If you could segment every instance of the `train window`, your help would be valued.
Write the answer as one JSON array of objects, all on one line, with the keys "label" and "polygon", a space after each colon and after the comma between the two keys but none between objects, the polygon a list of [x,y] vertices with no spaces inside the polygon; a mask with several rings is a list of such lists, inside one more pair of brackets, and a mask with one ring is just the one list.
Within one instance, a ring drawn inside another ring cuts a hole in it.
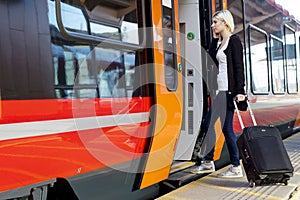
[{"label": "train window", "polygon": [[254,94],[267,94],[269,91],[269,81],[268,58],[268,37],[266,32],[259,28],[252,25],[249,25],[248,33],[249,35],[249,50],[250,72],[250,79],[251,89]]},{"label": "train window", "polygon": [[118,30],[118,28],[104,25],[100,24],[96,22],[91,21],[90,24],[91,30],[91,34],[94,35],[103,37],[118,40],[120,40],[120,34]]},{"label": "train window", "polygon": [[174,15],[172,7],[173,7],[173,1],[169,0],[162,0],[163,9],[162,11],[164,16],[162,20],[163,28],[163,35],[164,51],[165,73],[166,87],[167,85],[168,90],[172,91],[176,90],[177,84],[177,73],[176,66],[177,68],[176,50],[175,45],[176,41],[175,40],[174,25],[174,21],[173,17]]},{"label": "train window", "polygon": [[[90,52],[90,45],[68,40],[63,37],[59,30],[56,22],[54,2],[48,0],[50,30],[54,71],[54,83],[55,93],[57,98],[83,98],[96,97],[97,93],[96,78],[93,74],[92,70],[87,65],[86,59]],[[87,34],[88,26],[81,9],[65,3],[61,3],[62,9],[63,22],[66,28],[76,32],[81,32]]]},{"label": "train window", "polygon": [[99,47],[95,47],[93,51],[88,58],[88,65],[96,67],[95,71],[97,76],[97,84],[99,88],[99,97],[122,97],[126,96],[125,94],[124,81],[125,81],[124,77],[120,79],[125,72],[125,69],[123,64],[123,57],[122,53],[118,50]]},{"label": "train window", "polygon": [[92,35],[94,35],[112,39],[116,40],[120,40],[124,42],[130,43],[137,44],[139,43],[138,38],[139,40],[138,33],[138,26],[136,22],[135,23],[123,20],[121,28],[113,27],[105,25],[100,24],[96,22],[91,21],[90,23],[91,27],[91,31]]},{"label": "train window", "polygon": [[91,71],[96,75],[90,75],[96,81],[97,87],[97,93],[101,98],[110,97],[123,97],[132,95],[133,85],[134,84],[136,59],[136,52],[123,52],[119,50],[106,48],[99,46],[97,46],[86,56],[87,68]]},{"label": "train window", "polygon": [[125,16],[123,21],[122,22],[121,29],[122,41],[125,42],[130,43],[139,44],[139,40],[138,27],[136,16],[136,10],[133,11],[129,13]]},{"label": "train window", "polygon": [[[120,2],[119,6],[117,1],[110,4],[103,2],[93,2],[94,6],[90,9],[92,0],[88,2],[91,2],[84,5],[87,7],[86,11],[88,15],[90,23],[92,35],[95,35],[116,40],[121,40],[121,41],[133,44],[139,44],[139,36],[138,31],[136,1],[130,1],[126,7],[124,4],[126,2]],[[124,5],[126,8],[125,10]]]},{"label": "train window", "polygon": [[274,94],[284,94],[285,90],[285,80],[284,75],[285,77],[284,68],[284,46],[283,41],[279,38],[271,34],[270,37],[270,51],[271,60],[271,71],[272,77],[271,75],[272,85],[272,90]]},{"label": "train window", "polygon": [[[61,3],[62,17],[62,21],[66,29],[72,31],[76,32],[87,33],[87,23],[85,18],[81,10],[78,8],[65,3]],[[49,14],[49,20],[50,24],[53,24],[56,28],[57,26],[57,24],[55,14],[55,3],[52,1],[48,0],[48,4],[49,12],[52,14]]]},{"label": "train window", "polygon": [[[55,93],[57,98],[92,98],[99,97],[103,98],[132,96],[136,61],[136,52],[119,48],[108,47],[99,43],[97,46],[86,41],[79,41],[66,39],[60,32],[56,22],[55,13],[55,7],[53,2],[48,0],[50,28],[54,70],[54,83]],[[61,11],[64,18],[64,26],[74,32],[79,32],[92,35],[130,43],[138,44],[137,17],[136,9],[130,8],[128,13],[122,18],[121,24],[117,23],[108,24],[95,19],[103,19],[98,17],[88,18],[96,14],[96,12],[90,12],[89,15],[85,15],[81,6],[71,4],[61,3],[62,7]],[[80,20],[80,29],[71,23],[73,19]]]},{"label": "train window", "polygon": [[[134,81],[136,52],[130,51],[125,51],[101,47],[101,44],[94,48],[96,54],[94,58],[95,59],[97,79],[99,88],[99,93],[100,97],[114,97],[131,96],[133,88]],[[130,8],[131,11],[126,13],[118,23],[113,23],[109,25],[103,24],[104,22],[95,21],[91,21],[91,33],[98,36],[105,37],[110,39],[117,40],[128,43],[139,44],[139,39],[137,19],[137,9]],[[110,9],[106,7],[102,9],[108,10]]]},{"label": "train window", "polygon": [[136,58],[136,54],[133,52],[130,53],[128,52],[123,54],[125,55],[123,56],[124,60],[124,64],[125,74],[123,74],[123,75],[125,79],[126,88],[127,96],[132,96],[133,89],[135,80],[135,72]]},{"label": "train window", "polygon": [[288,93],[297,93],[298,89],[297,80],[297,73],[296,54],[296,39],[295,32],[292,28],[287,25],[285,25],[284,28],[285,47],[286,57],[286,64],[287,84],[287,89]]},{"label": "train window", "polygon": [[[64,45],[64,47],[53,44],[52,43],[53,59],[55,79],[55,85],[54,85],[57,98],[65,98],[82,97],[80,98],[96,97],[96,83],[94,78],[90,77],[91,73],[87,66],[86,59],[86,54],[83,52],[77,52],[81,50],[87,51],[88,47],[80,49],[79,47],[74,46],[70,46]],[[66,50],[63,48],[68,48]]]}]

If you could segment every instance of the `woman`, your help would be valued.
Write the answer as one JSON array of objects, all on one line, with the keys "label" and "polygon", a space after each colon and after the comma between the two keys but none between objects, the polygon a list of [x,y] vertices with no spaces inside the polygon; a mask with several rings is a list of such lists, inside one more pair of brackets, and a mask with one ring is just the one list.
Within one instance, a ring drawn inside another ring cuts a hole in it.
[{"label": "woman", "polygon": [[[216,95],[213,99],[212,105],[202,124],[201,131],[207,132],[201,150],[202,154],[206,155],[200,165],[195,168],[192,172],[195,173],[206,173],[215,171],[215,168],[213,160],[214,155],[215,135],[214,125],[219,117],[221,121],[222,129],[230,156],[231,164],[228,170],[217,175],[220,177],[232,178],[243,177],[242,169],[240,165],[239,156],[239,151],[236,142],[236,136],[233,130],[233,121],[234,111],[233,98],[236,97],[237,101],[245,101],[245,91],[244,89],[245,83],[243,57],[243,50],[241,42],[238,36],[233,34],[234,26],[234,22],[231,13],[227,10],[223,10],[215,13],[213,17],[212,29],[213,33],[213,38],[211,47],[209,53],[212,58],[218,67],[215,75],[216,79],[214,82],[217,87]],[[218,41],[222,41],[218,47]]]}]

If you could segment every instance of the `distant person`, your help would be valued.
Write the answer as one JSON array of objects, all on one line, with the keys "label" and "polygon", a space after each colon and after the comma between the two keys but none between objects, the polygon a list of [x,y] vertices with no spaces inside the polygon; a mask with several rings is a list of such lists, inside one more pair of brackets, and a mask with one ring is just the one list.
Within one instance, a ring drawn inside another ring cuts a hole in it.
[{"label": "distant person", "polygon": [[[215,131],[214,126],[216,121],[220,118],[223,133],[225,137],[225,141],[229,152],[231,164],[228,170],[219,174],[218,177],[231,178],[243,177],[242,169],[240,165],[239,152],[236,140],[237,139],[233,129],[233,121],[234,111],[233,98],[237,96],[237,101],[245,101],[245,91],[244,89],[245,83],[243,57],[243,50],[241,42],[238,36],[233,34],[234,28],[234,23],[232,15],[228,10],[217,11],[213,16],[212,23],[213,38],[211,47],[209,53],[217,66],[216,70],[215,79],[213,81],[217,87],[216,94],[212,101],[212,104],[201,125],[202,132],[206,132],[200,151],[204,157],[199,166],[198,166],[191,171],[194,173],[206,173],[215,171],[214,159],[215,135]],[[218,47],[218,41],[221,41],[220,45]]]}]

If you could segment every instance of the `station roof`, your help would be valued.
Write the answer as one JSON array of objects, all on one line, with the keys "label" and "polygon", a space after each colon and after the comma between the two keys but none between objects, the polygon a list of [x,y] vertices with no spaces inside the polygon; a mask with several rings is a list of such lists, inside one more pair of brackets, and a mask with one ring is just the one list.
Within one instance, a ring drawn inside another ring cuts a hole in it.
[{"label": "station roof", "polygon": [[300,23],[300,21],[299,21],[300,19],[297,19],[296,19],[294,15],[290,14],[290,12],[281,5],[275,2],[277,1],[274,0],[266,0],[267,2],[273,6],[278,10],[288,17],[292,19],[293,19],[299,23]]}]

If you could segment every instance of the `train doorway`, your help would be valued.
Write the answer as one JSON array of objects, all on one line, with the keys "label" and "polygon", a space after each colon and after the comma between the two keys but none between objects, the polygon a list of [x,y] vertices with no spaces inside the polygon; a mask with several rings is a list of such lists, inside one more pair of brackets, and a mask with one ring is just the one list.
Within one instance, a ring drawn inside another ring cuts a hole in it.
[{"label": "train doorway", "polygon": [[[188,1],[180,1],[179,9],[181,40],[181,55],[183,70],[183,98],[183,114],[181,132],[178,141],[174,160],[182,161],[187,160],[191,160],[199,131],[203,112],[203,97],[202,72],[201,45],[200,30],[199,3],[192,3]],[[195,13],[192,15],[189,13]]]}]

